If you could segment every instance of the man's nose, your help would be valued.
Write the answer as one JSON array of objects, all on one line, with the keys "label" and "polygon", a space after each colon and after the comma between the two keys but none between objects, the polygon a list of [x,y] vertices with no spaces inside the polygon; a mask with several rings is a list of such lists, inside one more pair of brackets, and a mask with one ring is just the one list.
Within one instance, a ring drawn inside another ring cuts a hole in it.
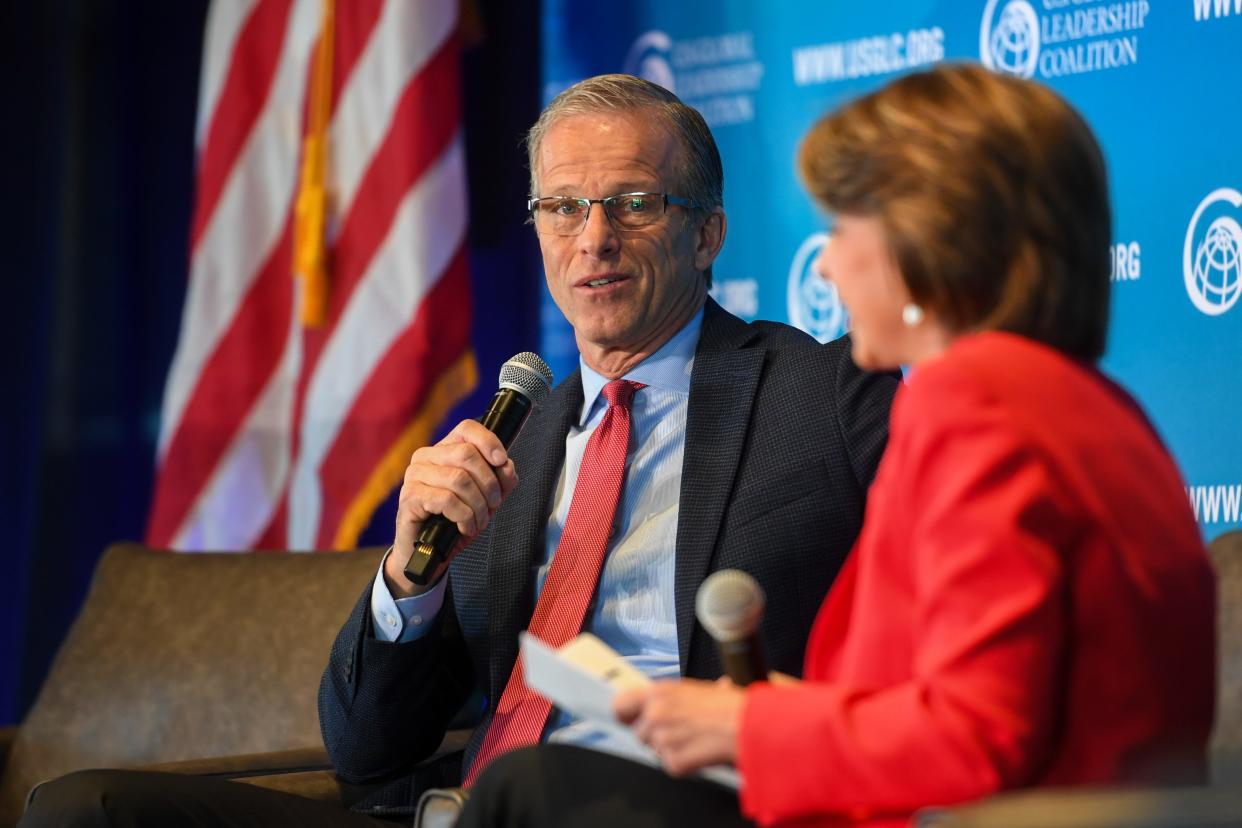
[{"label": "man's nose", "polygon": [[619,238],[603,204],[599,203],[593,203],[589,211],[586,223],[579,236],[579,245],[583,252],[598,256],[605,255],[616,251],[619,246]]}]

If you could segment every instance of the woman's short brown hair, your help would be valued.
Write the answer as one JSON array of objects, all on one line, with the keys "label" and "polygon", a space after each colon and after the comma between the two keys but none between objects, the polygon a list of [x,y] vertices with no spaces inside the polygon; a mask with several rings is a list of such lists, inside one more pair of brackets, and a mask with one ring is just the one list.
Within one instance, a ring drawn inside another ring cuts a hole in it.
[{"label": "woman's short brown hair", "polygon": [[1097,360],[1104,351],[1108,325],[1111,224],[1105,164],[1099,147],[1083,118],[1053,91],[1036,83],[994,73],[978,65],[943,64],[929,71],[908,75],[822,119],[805,137],[799,153],[799,170],[811,194],[830,211],[879,218],[911,296],[954,332],[997,329],[1024,335],[1082,359]]}]

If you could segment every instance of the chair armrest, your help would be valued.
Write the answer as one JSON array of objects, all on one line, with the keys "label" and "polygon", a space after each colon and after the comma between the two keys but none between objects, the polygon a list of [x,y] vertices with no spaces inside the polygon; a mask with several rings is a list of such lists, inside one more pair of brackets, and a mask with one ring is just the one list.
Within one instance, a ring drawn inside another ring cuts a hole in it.
[{"label": "chair armrest", "polygon": [[283,792],[320,802],[346,807],[347,803],[345,787],[332,770],[318,770],[240,777],[234,777],[234,781]]},{"label": "chair armrest", "polygon": [[[144,770],[222,777],[262,787],[281,791],[317,801],[346,806],[383,787],[384,783],[365,785],[351,785],[337,779],[325,748],[319,746],[261,753],[203,758],[145,766]],[[463,751],[472,733],[471,729],[448,730],[436,753],[419,763],[418,769],[427,769]]]},{"label": "chair armrest", "polygon": [[976,802],[953,807],[923,809],[914,815],[913,824],[919,828],[1198,828],[1236,824],[1237,816],[1242,813],[1242,787],[1203,786],[1199,787],[1111,789],[1095,788],[1025,790],[1001,794]]},{"label": "chair armrest", "polygon": [[325,749],[321,746],[312,748],[298,748],[281,751],[203,758],[146,766],[144,770],[150,770],[191,775],[222,777],[292,794],[317,801],[343,805],[341,784],[336,777]]},{"label": "chair armrest", "polygon": [[3,776],[3,771],[7,763],[8,756],[17,734],[17,726],[0,727],[0,776]]},{"label": "chair armrest", "polygon": [[143,770],[149,770],[194,775],[240,778],[285,773],[330,770],[332,767],[326,750],[321,746],[248,754],[200,758],[145,766]]}]

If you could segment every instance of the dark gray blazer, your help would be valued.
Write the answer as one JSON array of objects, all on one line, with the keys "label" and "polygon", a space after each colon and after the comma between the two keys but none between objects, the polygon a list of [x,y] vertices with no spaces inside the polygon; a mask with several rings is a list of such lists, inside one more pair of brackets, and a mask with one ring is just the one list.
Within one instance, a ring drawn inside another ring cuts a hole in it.
[{"label": "dark gray blazer", "polygon": [[[771,668],[798,675],[813,618],[861,527],[866,492],[886,441],[889,406],[898,381],[893,376],[863,373],[851,361],[847,339],[821,345],[792,327],[772,322],[745,323],[708,300],[691,378],[677,532],[674,588],[682,674],[710,680],[723,672],[716,649],[693,615],[698,584],[711,572],[728,567],[746,570],[760,582],[768,599],[760,636]],[[419,641],[396,645],[374,639],[370,627],[369,585],[337,639],[320,687],[320,718],[326,745],[340,777],[358,783],[398,778],[436,749],[451,719],[477,685],[492,703],[499,698],[518,655],[517,633],[527,627],[533,610],[533,579],[542,556],[552,493],[563,463],[566,435],[583,405],[580,375],[575,371],[534,412],[510,450],[521,480],[480,536],[452,562],[447,600],[433,630]],[[466,766],[474,758],[492,711],[490,705],[466,752]],[[407,784],[402,793],[384,798],[393,805],[412,795]]]}]

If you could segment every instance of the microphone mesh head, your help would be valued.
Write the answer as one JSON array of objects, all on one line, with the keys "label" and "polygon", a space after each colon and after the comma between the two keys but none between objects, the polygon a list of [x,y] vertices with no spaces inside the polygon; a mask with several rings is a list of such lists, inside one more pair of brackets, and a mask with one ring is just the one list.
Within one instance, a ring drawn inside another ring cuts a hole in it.
[{"label": "microphone mesh head", "polygon": [[521,352],[512,357],[502,365],[499,377],[499,388],[509,388],[523,394],[536,404],[540,403],[550,391],[553,378],[551,370],[540,356],[531,352]]},{"label": "microphone mesh head", "polygon": [[699,588],[696,599],[696,614],[699,621],[711,636],[718,641],[733,641],[745,638],[757,630],[763,611],[765,599],[762,589],[754,578],[745,572],[735,569],[725,569],[708,576]]}]

